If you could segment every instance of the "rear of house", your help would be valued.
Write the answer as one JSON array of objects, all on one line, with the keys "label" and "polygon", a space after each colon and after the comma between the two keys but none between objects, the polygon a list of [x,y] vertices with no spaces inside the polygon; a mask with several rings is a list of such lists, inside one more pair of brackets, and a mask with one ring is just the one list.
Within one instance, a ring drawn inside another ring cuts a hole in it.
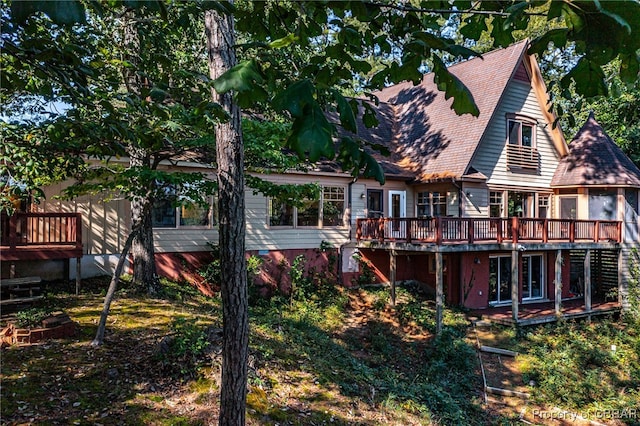
[{"label": "rear of house", "polygon": [[[376,107],[380,124],[376,129],[360,128],[358,137],[387,146],[392,155],[378,158],[388,179],[383,186],[370,179],[358,179],[321,165],[311,172],[264,175],[260,177],[279,183],[317,183],[321,188],[320,199],[295,208],[246,189],[247,252],[264,259],[262,280],[271,286],[287,284],[286,267],[302,254],[310,267],[333,269],[344,284],[369,281],[390,282],[417,280],[436,293],[439,301],[488,312],[509,311],[505,316],[520,322],[528,308],[548,303],[557,314],[574,299],[589,311],[603,304],[624,302],[632,248],[638,245],[640,171],[609,139],[592,116],[569,146],[558,127],[552,125],[556,117],[548,112],[546,91],[535,59],[526,53],[526,41],[450,67],[450,71],[468,86],[480,110],[479,117],[457,116],[428,73],[420,84],[403,83],[377,92],[380,102]],[[153,209],[153,224],[159,274],[193,280],[197,269],[210,260],[210,245],[218,241],[214,196],[208,206],[174,207],[170,199],[178,194],[170,194]],[[46,188],[47,200],[33,208],[37,211],[79,213],[82,219],[82,276],[110,273],[130,229],[130,212],[127,200],[104,201],[92,196],[69,202],[57,202],[51,197],[62,190],[62,185]],[[49,265],[36,272],[34,262],[15,262],[14,273],[74,276],[73,268],[62,269]],[[185,162],[165,167],[213,173],[206,165]]]}]

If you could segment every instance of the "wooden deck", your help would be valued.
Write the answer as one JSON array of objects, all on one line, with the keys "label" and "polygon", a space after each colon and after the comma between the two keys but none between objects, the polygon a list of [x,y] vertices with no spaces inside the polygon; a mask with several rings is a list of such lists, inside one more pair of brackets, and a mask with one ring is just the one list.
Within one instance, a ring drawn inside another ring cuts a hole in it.
[{"label": "wooden deck", "polygon": [[396,243],[449,245],[454,244],[552,243],[619,243],[621,239],[621,222],[613,221],[524,218],[464,218],[437,217],[433,218],[377,218],[357,219],[356,238],[358,242]]},{"label": "wooden deck", "polygon": [[[570,319],[586,318],[592,316],[615,314],[621,312],[621,306],[619,302],[615,301],[593,301],[591,311],[587,311],[585,307],[584,300],[581,298],[562,301],[560,316],[556,315],[553,301],[547,301],[538,303],[524,304],[519,304],[517,325],[521,326],[534,325],[557,321],[559,318]],[[473,310],[468,313],[468,317],[477,323],[482,323],[486,322],[507,325],[516,325],[516,323],[512,317],[512,313],[511,306],[499,306],[482,309]]]},{"label": "wooden deck", "polygon": [[79,258],[83,256],[82,233],[82,218],[80,213],[30,213],[18,212],[11,216],[1,215],[0,261],[63,259]]}]

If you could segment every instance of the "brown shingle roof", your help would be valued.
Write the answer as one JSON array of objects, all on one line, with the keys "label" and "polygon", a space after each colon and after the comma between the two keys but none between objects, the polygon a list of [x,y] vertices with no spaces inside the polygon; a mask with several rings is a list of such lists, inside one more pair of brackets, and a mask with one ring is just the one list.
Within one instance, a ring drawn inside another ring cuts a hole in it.
[{"label": "brown shingle roof", "polygon": [[552,180],[551,186],[577,186],[592,185],[596,186],[607,185],[640,187],[640,170],[622,151],[605,132],[592,113],[569,145],[569,155],[561,160]]},{"label": "brown shingle roof", "polygon": [[480,112],[478,117],[467,115],[459,116],[451,109],[452,99],[446,100],[444,94],[437,89],[432,73],[425,75],[422,82],[415,86],[410,82],[401,83],[384,89],[375,93],[382,102],[393,106],[396,120],[393,130],[393,140],[389,140],[389,148],[396,159],[395,163],[412,172],[417,179],[423,181],[446,178],[461,178],[468,169],[471,159],[511,78],[520,65],[528,44],[526,40],[509,47],[484,54],[481,58],[475,58],[450,67],[449,71],[464,83],[472,94]]}]

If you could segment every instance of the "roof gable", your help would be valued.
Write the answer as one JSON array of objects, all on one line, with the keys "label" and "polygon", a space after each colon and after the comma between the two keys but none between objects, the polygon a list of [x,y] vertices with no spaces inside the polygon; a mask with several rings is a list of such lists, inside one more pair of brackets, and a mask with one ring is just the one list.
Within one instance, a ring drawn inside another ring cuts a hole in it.
[{"label": "roof gable", "polygon": [[586,122],[576,135],[569,145],[569,154],[561,160],[552,180],[552,186],[558,187],[563,186],[629,186],[640,187],[640,170],[621,150],[606,133],[591,112]]},{"label": "roof gable", "polygon": [[518,75],[520,80],[529,78],[529,70],[523,63],[529,41],[525,40],[509,47],[487,53],[482,56],[451,66],[448,70],[464,83],[472,94],[480,112],[478,117],[467,115],[459,116],[451,109],[452,99],[447,100],[442,92],[438,90],[432,73],[425,75],[421,83],[415,86],[410,82],[404,82],[384,89],[374,94],[383,102],[392,105],[395,112],[394,136],[389,147],[391,151],[401,162],[401,166],[410,169],[415,175],[417,180],[426,181],[448,177],[458,179],[465,175],[474,154],[504,94],[509,81]]}]

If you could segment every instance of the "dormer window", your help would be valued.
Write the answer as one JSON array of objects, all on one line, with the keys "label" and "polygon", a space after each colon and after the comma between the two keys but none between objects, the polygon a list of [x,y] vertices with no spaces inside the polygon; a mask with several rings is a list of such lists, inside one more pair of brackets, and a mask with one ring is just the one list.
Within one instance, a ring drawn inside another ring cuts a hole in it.
[{"label": "dormer window", "polygon": [[531,124],[513,120],[509,120],[509,144],[525,146],[529,147],[533,147],[533,132],[534,126]]},{"label": "dormer window", "polygon": [[539,173],[540,160],[535,141],[535,133],[536,123],[535,119],[514,114],[507,114],[507,168],[514,173]]}]

